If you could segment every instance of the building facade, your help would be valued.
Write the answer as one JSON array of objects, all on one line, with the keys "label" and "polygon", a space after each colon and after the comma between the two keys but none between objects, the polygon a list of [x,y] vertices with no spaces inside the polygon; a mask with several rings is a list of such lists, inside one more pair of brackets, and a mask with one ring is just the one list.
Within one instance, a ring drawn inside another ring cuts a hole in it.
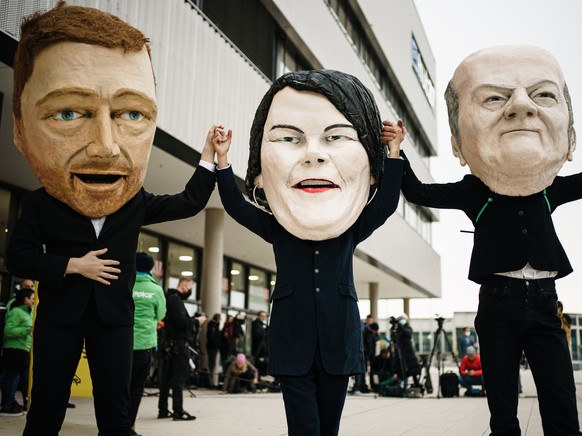
[{"label": "building facade", "polygon": [[[208,127],[218,122],[234,130],[234,139],[229,159],[241,184],[247,168],[249,132],[256,107],[273,80],[287,71],[318,68],[335,69],[355,75],[373,92],[384,119],[404,119],[408,133],[404,146],[420,178],[431,182],[430,158],[436,154],[435,61],[412,0],[81,0],[69,0],[68,4],[95,7],[118,16],[141,30],[150,38],[158,95],[158,125],[145,184],[148,191],[158,194],[180,192],[197,164]],[[271,246],[226,216],[216,191],[204,212],[186,220],[149,226],[142,231],[137,251],[147,251],[156,259],[155,270],[164,288],[173,287],[181,275],[191,275],[197,283],[191,302],[192,313],[200,308],[208,313],[227,312],[241,318],[269,308],[269,297],[277,278]],[[436,211],[409,204],[401,197],[398,211],[367,240],[360,245],[355,255],[355,278],[359,295],[374,302],[383,298],[428,298],[441,296],[440,258],[431,245],[431,223],[439,218]],[[16,280],[5,268],[6,242],[18,216],[22,195],[41,186],[14,144],[12,132],[12,60],[19,36],[20,19],[34,11],[53,7],[57,0],[0,0],[0,227],[0,273],[2,278],[0,302],[6,302]]]}]

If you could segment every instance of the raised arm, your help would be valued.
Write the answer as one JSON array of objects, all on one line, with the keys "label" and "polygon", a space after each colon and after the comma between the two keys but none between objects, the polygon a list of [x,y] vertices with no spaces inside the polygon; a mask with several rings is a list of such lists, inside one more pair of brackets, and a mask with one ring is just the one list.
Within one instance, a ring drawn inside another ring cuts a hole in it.
[{"label": "raised arm", "polygon": [[386,119],[383,123],[383,129],[381,134],[381,138],[382,142],[388,146],[388,152],[387,154],[389,158],[400,158],[400,145],[404,139],[406,132],[403,122],[399,120],[395,123]]},{"label": "raised arm", "polygon": [[274,217],[254,206],[245,200],[236,182],[232,169],[229,164],[227,156],[232,140],[232,130],[226,132],[223,126],[216,124],[212,141],[217,154],[218,166],[218,175],[217,175],[219,191],[222,203],[227,213],[239,223],[261,237],[268,242],[272,243]]},{"label": "raised arm", "polygon": [[212,137],[210,137],[210,131],[209,134],[209,138],[210,142],[214,149],[217,155],[218,168],[221,169],[227,168],[229,165],[227,156],[232,140],[232,130],[225,131],[224,126],[215,124]]}]

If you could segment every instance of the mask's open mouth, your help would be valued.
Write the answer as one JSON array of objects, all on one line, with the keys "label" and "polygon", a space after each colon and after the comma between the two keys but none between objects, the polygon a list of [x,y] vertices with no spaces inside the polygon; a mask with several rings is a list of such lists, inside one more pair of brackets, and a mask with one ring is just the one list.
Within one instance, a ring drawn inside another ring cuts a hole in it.
[{"label": "mask's open mouth", "polygon": [[316,193],[326,191],[332,189],[339,188],[339,186],[328,180],[320,179],[308,179],[300,181],[291,188],[300,189],[306,192]]},{"label": "mask's open mouth", "polygon": [[89,184],[113,184],[125,176],[116,174],[93,174],[75,173],[73,175],[83,182]]}]

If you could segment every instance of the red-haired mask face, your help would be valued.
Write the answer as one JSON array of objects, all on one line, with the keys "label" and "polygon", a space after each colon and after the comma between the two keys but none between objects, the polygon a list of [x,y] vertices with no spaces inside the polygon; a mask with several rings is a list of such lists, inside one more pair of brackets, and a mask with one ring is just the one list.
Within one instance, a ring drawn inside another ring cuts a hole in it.
[{"label": "red-haired mask face", "polygon": [[64,42],[48,47],[37,56],[33,72],[22,93],[22,119],[15,123],[15,143],[28,161],[36,175],[49,194],[65,203],[78,212],[90,218],[97,218],[109,215],[116,211],[137,193],[143,184],[155,132],[157,112],[154,77],[150,60],[146,50],[132,52],[79,43]]}]

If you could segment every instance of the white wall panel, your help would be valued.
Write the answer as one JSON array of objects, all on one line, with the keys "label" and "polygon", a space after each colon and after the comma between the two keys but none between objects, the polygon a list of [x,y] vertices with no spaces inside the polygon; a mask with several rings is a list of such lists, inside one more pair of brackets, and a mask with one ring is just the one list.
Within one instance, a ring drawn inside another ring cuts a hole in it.
[{"label": "white wall panel", "polygon": [[[441,297],[441,271],[440,256],[432,248],[401,216],[393,214],[383,226],[376,230],[372,236],[360,244],[357,248],[383,263],[416,285],[426,290],[434,297]],[[389,293],[390,289],[380,289],[383,294]]]}]

